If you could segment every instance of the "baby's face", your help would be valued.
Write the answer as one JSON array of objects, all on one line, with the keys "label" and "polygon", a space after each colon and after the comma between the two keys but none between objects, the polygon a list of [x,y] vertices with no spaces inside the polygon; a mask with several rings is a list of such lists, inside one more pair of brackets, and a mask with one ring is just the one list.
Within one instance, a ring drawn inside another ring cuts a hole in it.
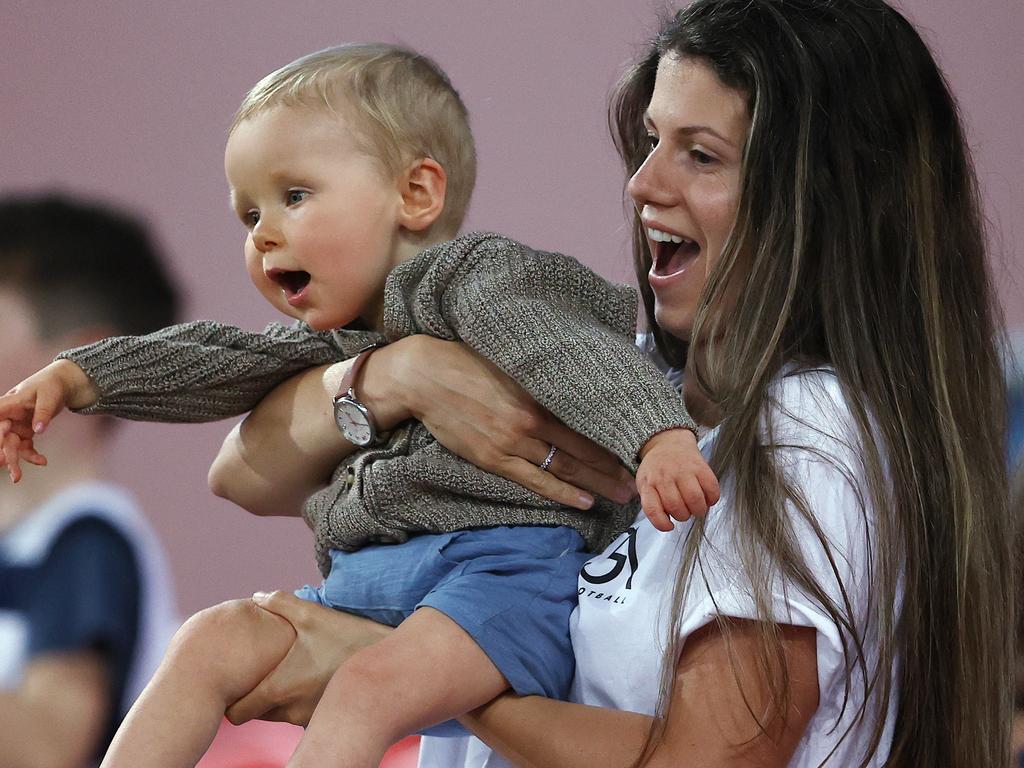
[{"label": "baby's face", "polygon": [[387,180],[379,162],[359,149],[342,117],[299,106],[279,106],[253,116],[237,126],[228,139],[224,160],[232,206],[247,230],[244,250],[248,274],[263,296],[284,314],[302,320],[317,330],[338,328],[360,317],[372,325],[379,321],[383,303],[383,289],[388,273],[396,264],[401,198],[398,180]]}]

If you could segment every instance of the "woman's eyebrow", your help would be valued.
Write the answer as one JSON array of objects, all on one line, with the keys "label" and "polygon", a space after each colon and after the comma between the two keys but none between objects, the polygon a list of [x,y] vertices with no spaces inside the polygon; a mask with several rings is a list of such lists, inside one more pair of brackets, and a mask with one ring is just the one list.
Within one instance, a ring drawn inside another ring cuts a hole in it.
[{"label": "woman's eyebrow", "polygon": [[[735,142],[726,137],[719,132],[709,126],[703,125],[694,125],[690,126],[683,126],[673,130],[674,135],[678,137],[689,138],[696,134],[704,133],[712,136],[732,147],[736,146]],[[644,126],[648,128],[653,128],[657,127],[647,111],[643,117]]]},{"label": "woman's eyebrow", "polygon": [[696,134],[704,133],[712,136],[734,148],[735,143],[711,127],[702,125],[696,125],[694,126],[687,126],[681,127],[675,130],[676,136],[690,137]]}]

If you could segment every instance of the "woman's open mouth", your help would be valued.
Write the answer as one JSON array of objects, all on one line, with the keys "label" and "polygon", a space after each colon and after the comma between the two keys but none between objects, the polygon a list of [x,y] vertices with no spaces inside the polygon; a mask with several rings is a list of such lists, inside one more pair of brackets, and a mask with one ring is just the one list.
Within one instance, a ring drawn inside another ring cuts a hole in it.
[{"label": "woman's open mouth", "polygon": [[699,256],[701,250],[699,244],[694,240],[648,227],[647,232],[652,250],[652,263],[651,274],[659,276],[668,276],[684,270],[688,266]]}]

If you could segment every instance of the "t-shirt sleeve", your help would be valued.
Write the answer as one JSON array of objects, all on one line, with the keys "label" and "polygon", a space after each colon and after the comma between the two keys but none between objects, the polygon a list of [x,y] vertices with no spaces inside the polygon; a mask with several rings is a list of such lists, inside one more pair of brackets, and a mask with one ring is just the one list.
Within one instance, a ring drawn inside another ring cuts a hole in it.
[{"label": "t-shirt sleeve", "polygon": [[140,590],[139,574],[132,548],[122,535],[106,522],[96,518],[84,518],[70,525],[60,534],[39,571],[34,590],[35,595],[27,610],[29,629],[28,656],[51,652],[72,652],[82,650],[99,650],[111,663],[115,683],[123,676],[134,648],[137,632]]},{"label": "t-shirt sleeve", "polygon": [[[833,407],[840,399],[831,382],[805,381],[790,384],[780,400],[775,425],[776,433],[787,446],[776,453],[785,476],[804,499],[814,522],[807,521],[793,508],[789,509],[793,538],[815,583],[844,614],[848,603],[854,626],[862,628],[870,624],[870,591],[865,576],[871,572],[869,543],[873,535],[871,516],[860,490],[852,429],[845,411]],[[699,567],[693,579],[679,628],[684,638],[719,615],[734,618],[759,619],[749,575],[743,567],[735,517],[730,510],[731,489],[724,483],[721,503],[709,514]],[[855,653],[850,637],[844,637],[820,601],[786,579],[776,567],[765,566],[765,583],[771,603],[772,618],[779,623],[812,627],[818,632],[817,653],[819,684],[823,690],[848,676],[847,654]]]}]

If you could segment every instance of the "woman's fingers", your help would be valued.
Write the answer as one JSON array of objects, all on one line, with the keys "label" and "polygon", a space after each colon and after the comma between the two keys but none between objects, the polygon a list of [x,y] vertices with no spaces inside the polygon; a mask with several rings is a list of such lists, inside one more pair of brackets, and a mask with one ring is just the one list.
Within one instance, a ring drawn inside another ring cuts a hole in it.
[{"label": "woman's fingers", "polygon": [[590,509],[595,502],[592,495],[564,481],[549,471],[540,470],[538,465],[528,460],[518,457],[511,457],[502,462],[496,473],[544,497],[566,506],[582,510]]},{"label": "woman's fingers", "polygon": [[547,471],[565,483],[622,504],[628,503],[636,494],[633,478],[624,467],[618,466],[611,472],[596,468],[583,462],[569,453],[559,449],[553,458]]},{"label": "woman's fingers", "polygon": [[230,707],[226,714],[231,723],[240,723],[256,717],[284,720],[301,726],[307,723],[327,684],[340,665],[361,649],[383,638],[391,629],[370,620],[320,606],[283,592],[258,593],[252,597],[257,605],[291,623],[297,636],[285,657],[271,673],[248,694]]},{"label": "woman's fingers", "polygon": [[618,459],[613,453],[584,436],[574,431],[558,420],[552,414],[545,413],[533,437],[557,446],[562,451],[571,455],[600,472],[610,475],[625,471]]},{"label": "woman's fingers", "polygon": [[252,598],[259,607],[280,617],[291,623],[296,632],[296,639],[282,661],[251,691],[228,708],[225,715],[229,721],[236,725],[258,718],[281,720],[298,725],[306,725],[319,698],[316,689],[322,692],[323,686],[308,679],[314,673],[315,667],[307,656],[308,649],[303,641],[303,632],[308,622],[307,612],[311,604],[284,592],[276,591],[271,593],[256,593]]},{"label": "woman's fingers", "polygon": [[259,607],[288,621],[297,628],[307,617],[311,604],[307,601],[301,599],[290,593],[280,590],[276,590],[268,593],[262,592],[253,593],[253,600]]},{"label": "woman's fingers", "polygon": [[230,706],[225,712],[225,717],[234,725],[239,725],[254,719],[258,719],[285,722],[301,726],[307,725],[317,702],[313,701],[288,701],[287,689],[283,688],[277,677],[276,668],[244,697]]},{"label": "woman's fingers", "polygon": [[589,439],[573,431],[551,416],[538,430],[536,436],[543,446],[539,451],[535,449],[531,455],[522,457],[529,460],[538,459],[535,463],[539,465],[543,461],[552,445],[557,448],[547,471],[567,484],[596,495],[624,504],[636,495],[632,476],[613,454]]},{"label": "woman's fingers", "polygon": [[[628,500],[632,491],[631,478],[615,456],[588,439],[575,433],[542,408],[516,383],[492,363],[458,343],[424,338],[409,349],[422,357],[414,369],[429,371],[416,390],[418,397],[412,412],[446,448],[474,464],[501,475],[554,500],[580,509],[583,496],[599,495],[618,500]],[[537,470],[552,444],[559,449],[545,476]]]}]

